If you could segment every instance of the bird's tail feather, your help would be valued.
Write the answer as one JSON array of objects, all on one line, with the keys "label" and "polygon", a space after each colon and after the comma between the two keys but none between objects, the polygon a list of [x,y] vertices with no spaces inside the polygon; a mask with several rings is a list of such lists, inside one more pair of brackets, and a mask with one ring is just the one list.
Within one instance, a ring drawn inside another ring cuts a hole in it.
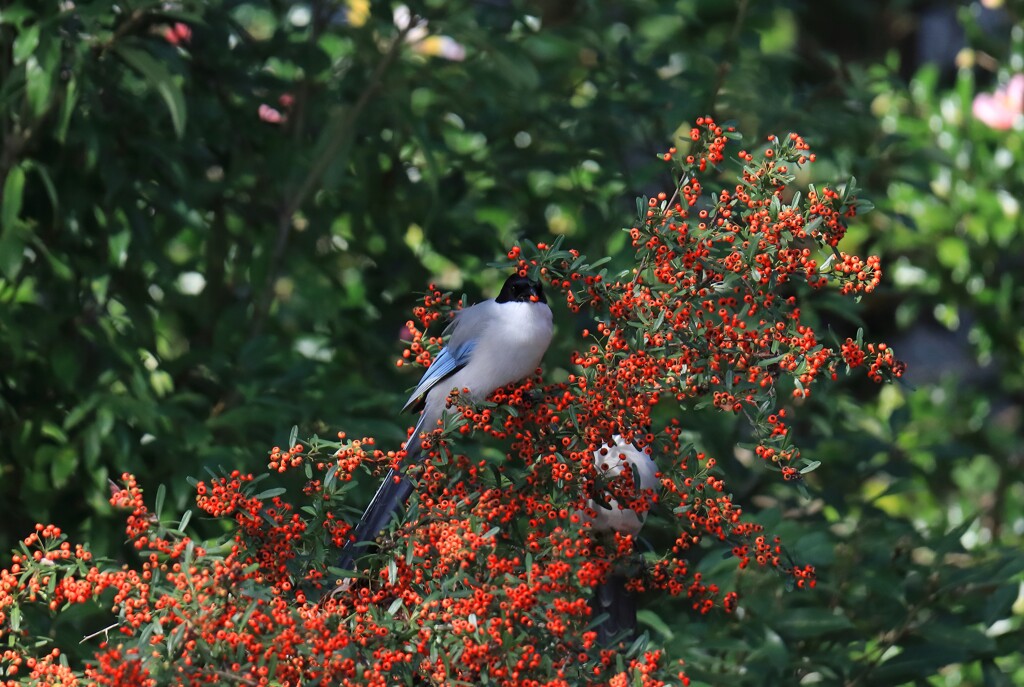
[{"label": "bird's tail feather", "polygon": [[[353,539],[344,546],[338,565],[341,569],[352,570],[356,559],[366,548],[360,544],[374,540],[388,524],[393,516],[408,499],[414,488],[412,483],[405,475],[401,466],[397,469],[390,469],[356,526]],[[408,464],[417,459],[421,451],[418,447],[410,449],[404,462]]]},{"label": "bird's tail feather", "polygon": [[635,638],[637,626],[637,605],[635,595],[626,588],[628,576],[611,572],[606,581],[595,587],[591,603],[592,614],[596,617],[607,613],[607,617],[597,626],[599,644],[608,645],[612,639],[630,641]]}]

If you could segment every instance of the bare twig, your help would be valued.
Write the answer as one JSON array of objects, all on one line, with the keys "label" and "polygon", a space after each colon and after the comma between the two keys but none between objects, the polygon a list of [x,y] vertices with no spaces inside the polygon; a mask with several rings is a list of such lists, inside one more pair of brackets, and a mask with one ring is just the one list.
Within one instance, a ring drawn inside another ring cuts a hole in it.
[{"label": "bare twig", "polygon": [[108,635],[109,631],[114,629],[118,627],[121,623],[114,623],[98,631],[84,637],[80,642],[80,644],[84,643],[89,640],[103,633],[105,640],[108,639]]},{"label": "bare twig", "polygon": [[259,686],[258,682],[250,679],[219,670],[214,669],[210,672],[222,678],[247,685]]}]

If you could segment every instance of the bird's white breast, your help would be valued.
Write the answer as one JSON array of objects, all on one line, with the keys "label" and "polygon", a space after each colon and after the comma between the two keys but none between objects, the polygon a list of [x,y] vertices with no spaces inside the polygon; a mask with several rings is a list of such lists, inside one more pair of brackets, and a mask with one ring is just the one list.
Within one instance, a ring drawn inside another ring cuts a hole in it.
[{"label": "bird's white breast", "polygon": [[553,335],[552,313],[544,303],[498,303],[489,303],[487,323],[469,364],[453,377],[454,386],[469,387],[474,400],[482,400],[497,388],[519,380],[533,373],[540,363]]}]

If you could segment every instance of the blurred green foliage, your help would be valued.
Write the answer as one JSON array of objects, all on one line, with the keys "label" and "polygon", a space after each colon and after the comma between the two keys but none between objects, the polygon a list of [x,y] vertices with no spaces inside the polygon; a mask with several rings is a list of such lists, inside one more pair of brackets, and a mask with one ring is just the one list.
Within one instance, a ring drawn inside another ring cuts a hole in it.
[{"label": "blurred green foliage", "polygon": [[[182,511],[192,499],[184,478],[216,465],[258,471],[294,423],[310,432],[364,434],[398,445],[408,420],[393,417],[413,379],[394,368],[401,331],[417,293],[431,280],[475,296],[491,292],[504,275],[486,265],[522,236],[542,241],[560,233],[590,256],[619,255],[634,196],[669,186],[653,156],[705,111],[760,135],[799,130],[820,154],[805,181],[852,172],[878,208],[850,231],[848,251],[879,253],[888,272],[883,289],[852,313],[821,298],[817,317],[842,336],[866,322],[874,339],[888,339],[910,366],[907,384],[883,389],[851,386],[811,397],[815,419],[798,428],[805,453],[824,463],[810,480],[810,501],[773,481],[735,445],[744,438],[739,426],[709,412],[686,418],[696,440],[718,457],[739,501],[791,541],[793,556],[818,566],[821,584],[816,592],[791,596],[774,581],[740,572],[741,611],[730,617],[699,618],[654,598],[643,616],[654,637],[703,684],[1021,685],[1024,458],[1020,445],[1024,383],[1024,221],[1024,129],[993,130],[972,115],[974,96],[1024,70],[1021,2],[1006,3],[992,24],[979,3],[964,3],[957,18],[966,44],[955,64],[921,65],[916,56],[929,7],[907,1],[798,3],[785,0],[568,2],[506,0],[409,3],[431,37],[447,36],[465,49],[465,61],[447,60],[408,42],[388,3],[3,1],[0,10],[0,494],[5,514],[0,546],[5,551],[37,521],[57,523],[98,552],[118,552],[123,537],[107,503],[107,479],[129,470],[149,487],[168,484],[168,507]],[[724,575],[718,556],[701,562],[710,576]],[[567,358],[548,355],[551,374]]]}]

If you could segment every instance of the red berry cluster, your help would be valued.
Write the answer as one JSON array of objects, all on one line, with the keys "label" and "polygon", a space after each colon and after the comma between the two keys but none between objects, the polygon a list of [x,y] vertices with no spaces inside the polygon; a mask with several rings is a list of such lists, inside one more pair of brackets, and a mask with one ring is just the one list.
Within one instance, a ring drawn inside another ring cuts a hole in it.
[{"label": "red berry cluster", "polygon": [[[404,682],[516,685],[661,685],[688,681],[658,650],[626,657],[623,646],[598,646],[587,599],[612,571],[631,569],[633,591],[680,597],[698,614],[736,610],[740,597],[693,569],[696,549],[711,545],[733,554],[738,568],[767,568],[788,576],[797,588],[814,588],[814,568],[792,562],[779,539],[765,533],[733,500],[717,462],[690,442],[691,412],[705,407],[749,420],[762,466],[799,485],[815,464],[799,454],[787,423],[819,379],[862,367],[875,382],[898,377],[904,368],[885,344],[823,343],[801,312],[802,298],[811,291],[834,288],[841,294],[863,294],[875,289],[881,274],[876,257],[861,261],[836,249],[858,205],[853,189],[811,188],[805,197],[792,191],[793,168],[815,159],[801,137],[770,138],[758,153],[740,151],[741,179],[725,186],[710,178],[737,133],[705,116],[691,132],[688,152],[671,149],[663,159],[679,164],[677,188],[639,203],[637,221],[626,230],[637,257],[617,275],[560,242],[513,247],[508,266],[545,283],[553,306],[591,318],[570,356],[547,363],[569,370],[556,381],[536,375],[471,406],[454,390],[444,428],[426,438],[426,461],[407,470],[417,489],[404,521],[383,533],[362,559],[360,576],[321,596],[341,574],[329,565],[351,533],[351,492],[401,463],[405,452],[377,450],[372,439],[313,440],[270,451],[269,471],[305,477],[301,508],[284,499],[284,487],[259,488],[260,479],[237,471],[196,484],[198,509],[228,524],[224,541],[201,547],[151,514],[131,474],[112,490],[111,503],[127,511],[127,535],[142,557],[135,567],[96,563],[83,547],[72,547],[57,528],[40,526],[0,576],[0,687],[11,687],[23,678],[43,684],[120,684],[385,685]],[[104,634],[84,671],[67,668],[59,651],[40,654],[20,619],[31,605],[55,613],[87,602],[111,611],[113,639]],[[432,285],[406,327],[411,340],[398,365],[428,366],[444,343],[438,329],[463,303]],[[605,493],[621,507],[650,512],[648,525],[670,544],[641,560],[632,534],[593,531],[594,495]],[[595,467],[594,457],[620,441],[631,443],[657,461],[660,490],[643,492],[630,470],[610,478]]]}]

